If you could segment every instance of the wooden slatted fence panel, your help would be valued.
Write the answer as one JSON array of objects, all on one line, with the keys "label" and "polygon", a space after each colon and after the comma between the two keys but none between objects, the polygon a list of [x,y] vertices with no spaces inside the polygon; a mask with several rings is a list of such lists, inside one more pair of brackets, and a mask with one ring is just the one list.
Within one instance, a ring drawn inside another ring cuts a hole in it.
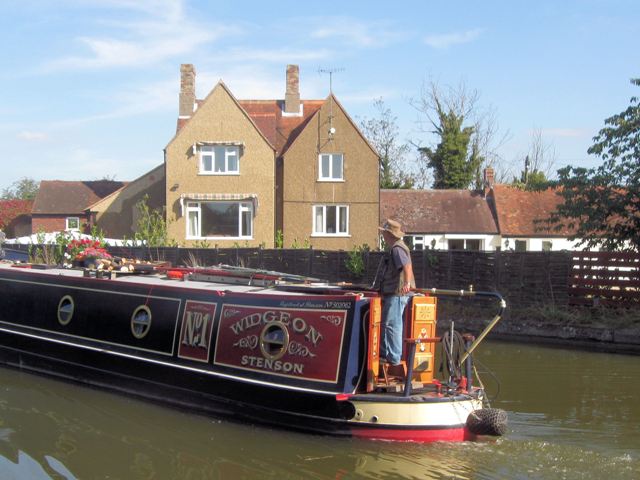
[{"label": "wooden slatted fence panel", "polygon": [[[552,303],[557,306],[591,304],[596,293],[602,305],[620,304],[620,292],[638,292],[638,256],[632,258],[599,254],[577,254],[573,252],[482,252],[426,250],[411,252],[417,286],[421,288],[469,289],[500,292],[510,305],[526,306],[543,303]],[[363,253],[364,273],[360,276],[353,275],[345,266],[350,252],[309,249],[213,248],[182,248],[108,247],[113,255],[151,260],[170,261],[174,266],[187,265],[212,266],[222,264],[282,272],[333,281],[345,281],[368,286],[372,284],[385,252],[374,251]],[[638,298],[628,293],[626,299]]]},{"label": "wooden slatted fence panel", "polygon": [[617,307],[640,307],[640,255],[630,252],[572,252],[572,268],[569,278],[569,305],[601,305]]}]

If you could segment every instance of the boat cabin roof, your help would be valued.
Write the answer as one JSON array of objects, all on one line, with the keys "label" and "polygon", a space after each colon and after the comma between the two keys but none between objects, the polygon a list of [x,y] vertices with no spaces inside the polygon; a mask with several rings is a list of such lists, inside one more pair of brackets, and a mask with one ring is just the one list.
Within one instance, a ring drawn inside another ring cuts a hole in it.
[{"label": "boat cabin roof", "polygon": [[[283,295],[283,291],[288,295],[308,295],[313,294],[324,295],[352,295],[358,291],[339,285],[331,284],[320,281],[312,282],[297,280],[287,280],[287,275],[283,274],[282,280],[278,280],[273,272],[263,273],[256,271],[254,276],[248,275],[249,269],[235,270],[227,270],[216,267],[197,269],[161,269],[145,273],[103,272],[99,270],[77,269],[38,266],[27,264],[14,264],[7,262],[0,262],[0,267],[13,270],[21,268],[43,275],[72,277],[79,278],[88,277],[110,282],[177,288],[192,289],[233,293],[249,293],[271,295]],[[172,271],[181,271],[184,275],[180,278],[172,278],[167,272]],[[274,281],[269,282],[263,281],[267,278]]]}]

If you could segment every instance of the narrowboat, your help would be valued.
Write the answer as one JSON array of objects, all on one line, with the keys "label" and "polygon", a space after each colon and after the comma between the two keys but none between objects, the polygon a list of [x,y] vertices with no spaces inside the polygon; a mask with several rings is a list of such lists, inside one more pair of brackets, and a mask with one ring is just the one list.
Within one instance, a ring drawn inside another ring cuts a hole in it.
[{"label": "narrowboat", "polygon": [[[111,272],[82,268],[61,268],[0,262],[0,361],[5,365],[176,406],[200,413],[316,433],[372,439],[421,442],[473,440],[479,435],[500,435],[506,431],[506,412],[488,408],[484,389],[475,385],[472,352],[486,332],[476,339],[447,330],[441,337],[436,336],[436,304],[441,295],[494,296],[499,304],[492,325],[498,321],[505,306],[498,294],[468,291],[417,290],[407,310],[405,321],[405,345],[401,367],[390,368],[379,361],[381,297],[370,288],[328,283],[272,272],[231,267],[185,268],[148,264],[127,272]],[[436,378],[442,362],[445,378]]]}]

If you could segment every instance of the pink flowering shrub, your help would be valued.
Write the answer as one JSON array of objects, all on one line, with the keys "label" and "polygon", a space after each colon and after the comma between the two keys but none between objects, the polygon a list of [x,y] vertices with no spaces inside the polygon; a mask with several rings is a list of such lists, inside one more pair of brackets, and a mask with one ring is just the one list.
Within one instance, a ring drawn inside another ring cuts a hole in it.
[{"label": "pink flowering shrub", "polygon": [[81,239],[79,240],[73,240],[68,243],[66,250],[68,257],[73,260],[98,259],[112,259],[111,255],[106,251],[105,246],[101,241],[90,239]]}]

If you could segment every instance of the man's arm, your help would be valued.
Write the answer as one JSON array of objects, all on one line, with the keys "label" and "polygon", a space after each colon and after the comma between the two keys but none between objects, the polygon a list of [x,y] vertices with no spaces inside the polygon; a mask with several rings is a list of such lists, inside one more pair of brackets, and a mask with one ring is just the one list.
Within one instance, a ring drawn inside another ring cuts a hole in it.
[{"label": "man's arm", "polygon": [[404,282],[401,289],[401,294],[405,295],[409,293],[411,289],[411,283],[415,283],[413,271],[411,263],[408,263],[403,266]]}]

